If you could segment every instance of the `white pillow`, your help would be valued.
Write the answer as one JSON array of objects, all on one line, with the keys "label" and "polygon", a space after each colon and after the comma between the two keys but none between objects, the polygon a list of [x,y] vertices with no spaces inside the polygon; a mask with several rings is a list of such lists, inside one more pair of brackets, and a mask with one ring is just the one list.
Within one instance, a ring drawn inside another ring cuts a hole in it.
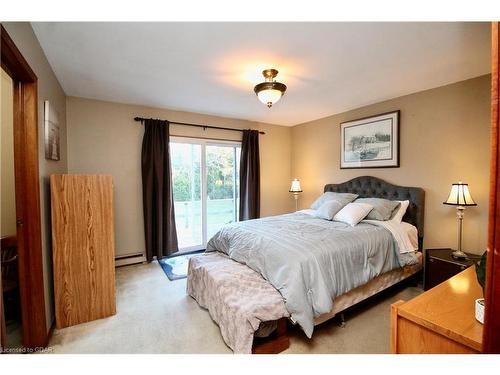
[{"label": "white pillow", "polygon": [[404,216],[406,212],[409,205],[409,200],[404,200],[406,201],[400,201],[401,204],[397,210],[395,211],[390,220],[392,220],[398,223],[401,223]]},{"label": "white pillow", "polygon": [[373,209],[372,205],[365,203],[349,203],[344,207],[334,216],[333,220],[343,222],[352,226],[356,225],[367,216],[369,212]]},{"label": "white pillow", "polygon": [[314,213],[314,216],[320,218],[328,220],[332,220],[333,218],[348,202],[347,202],[336,200],[325,201]]}]

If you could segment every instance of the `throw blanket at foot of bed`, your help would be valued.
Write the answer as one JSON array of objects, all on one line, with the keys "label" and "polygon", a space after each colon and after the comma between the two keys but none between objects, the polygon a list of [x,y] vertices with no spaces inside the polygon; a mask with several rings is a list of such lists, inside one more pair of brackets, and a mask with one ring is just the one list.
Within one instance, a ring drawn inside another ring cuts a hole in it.
[{"label": "throw blanket at foot of bed", "polygon": [[245,265],[235,262],[225,255],[218,253],[209,253],[192,257],[189,262],[187,281],[187,291],[202,307],[207,308],[213,320],[219,325],[224,342],[236,353],[247,354],[252,353],[252,346],[255,332],[259,329],[261,322],[275,321],[281,318],[289,316],[281,294],[256,272]]}]

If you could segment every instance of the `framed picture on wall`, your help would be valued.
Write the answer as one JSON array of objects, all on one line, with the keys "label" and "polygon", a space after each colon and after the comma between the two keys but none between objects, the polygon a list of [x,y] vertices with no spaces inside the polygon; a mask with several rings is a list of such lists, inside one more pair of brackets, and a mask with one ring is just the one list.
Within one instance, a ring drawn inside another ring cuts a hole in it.
[{"label": "framed picture on wall", "polygon": [[365,168],[384,168],[399,167],[399,124],[400,110],[396,111],[341,123],[341,156],[340,169]]},{"label": "framed picture on wall", "polygon": [[45,147],[45,158],[48,160],[60,160],[60,144],[59,123],[58,114],[50,103],[46,100],[44,103],[44,125],[45,135],[44,139]]}]

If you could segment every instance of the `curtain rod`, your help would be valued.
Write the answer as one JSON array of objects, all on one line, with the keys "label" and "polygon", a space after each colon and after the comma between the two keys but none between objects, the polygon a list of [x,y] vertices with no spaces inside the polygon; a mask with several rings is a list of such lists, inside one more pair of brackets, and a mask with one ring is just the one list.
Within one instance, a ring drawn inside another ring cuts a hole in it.
[{"label": "curtain rod", "polygon": [[[243,132],[243,129],[239,129],[223,127],[196,124],[180,122],[172,122],[165,120],[163,120],[157,119],[161,121],[166,121],[170,123],[171,124],[179,125],[196,127],[203,128],[203,130],[210,129],[226,130],[230,131],[234,131]],[[148,119],[140,117],[135,117],[134,119],[135,121],[143,123],[143,122]],[[265,132],[259,130],[259,134],[265,134]]]}]

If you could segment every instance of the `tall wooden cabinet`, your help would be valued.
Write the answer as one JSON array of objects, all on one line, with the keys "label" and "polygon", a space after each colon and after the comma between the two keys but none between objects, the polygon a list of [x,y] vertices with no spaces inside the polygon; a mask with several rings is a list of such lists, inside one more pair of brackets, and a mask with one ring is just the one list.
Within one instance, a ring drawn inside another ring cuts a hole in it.
[{"label": "tall wooden cabinet", "polygon": [[116,314],[115,290],[113,202],[113,188],[111,175],[52,175],[50,178],[51,188],[52,238],[56,326],[62,328]]}]

